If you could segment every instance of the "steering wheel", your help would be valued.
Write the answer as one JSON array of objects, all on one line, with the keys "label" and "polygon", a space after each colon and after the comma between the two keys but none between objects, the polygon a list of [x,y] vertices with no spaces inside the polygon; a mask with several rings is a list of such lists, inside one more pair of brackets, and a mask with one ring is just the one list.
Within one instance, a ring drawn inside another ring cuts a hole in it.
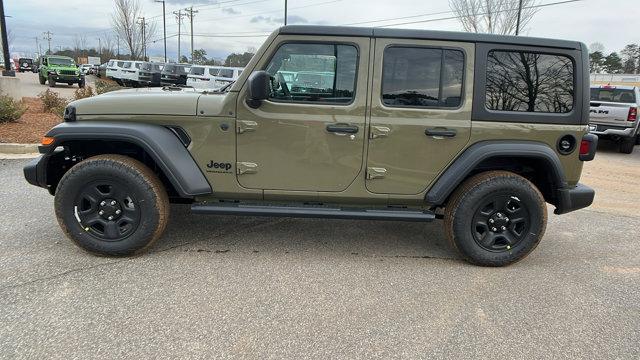
[{"label": "steering wheel", "polygon": [[283,75],[281,73],[277,73],[276,76],[277,83],[278,83],[284,94],[287,98],[291,98],[290,89],[289,91],[288,85],[287,85]]}]

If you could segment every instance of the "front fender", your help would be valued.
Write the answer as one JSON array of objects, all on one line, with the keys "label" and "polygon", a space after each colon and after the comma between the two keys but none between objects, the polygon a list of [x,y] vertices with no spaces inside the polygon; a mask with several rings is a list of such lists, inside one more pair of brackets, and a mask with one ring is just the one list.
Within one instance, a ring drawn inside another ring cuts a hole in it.
[{"label": "front fender", "polygon": [[178,137],[170,130],[160,125],[125,122],[84,121],[80,122],[67,122],[57,125],[48,132],[45,136],[54,138],[54,142],[50,146],[40,146],[40,153],[49,154],[59,145],[67,141],[78,140],[112,140],[132,143],[140,147],[155,161],[181,197],[190,197],[212,193],[212,188],[187,149]]}]

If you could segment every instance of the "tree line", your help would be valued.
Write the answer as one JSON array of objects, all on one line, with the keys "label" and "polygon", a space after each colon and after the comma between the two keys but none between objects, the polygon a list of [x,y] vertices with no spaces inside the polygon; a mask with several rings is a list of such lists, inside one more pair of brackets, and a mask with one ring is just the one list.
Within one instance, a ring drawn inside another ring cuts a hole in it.
[{"label": "tree line", "polygon": [[640,73],[640,45],[634,43],[626,45],[619,53],[614,51],[607,54],[604,47],[601,43],[594,43],[589,47],[590,71],[592,73],[625,74],[636,74]]}]

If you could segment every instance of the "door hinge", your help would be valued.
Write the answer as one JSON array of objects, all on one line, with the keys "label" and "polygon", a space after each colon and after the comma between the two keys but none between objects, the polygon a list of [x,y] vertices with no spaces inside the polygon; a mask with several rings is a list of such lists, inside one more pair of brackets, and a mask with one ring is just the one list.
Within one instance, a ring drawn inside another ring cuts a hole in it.
[{"label": "door hinge", "polygon": [[258,125],[259,124],[255,121],[245,120],[237,120],[236,132],[239,134],[245,133],[246,132],[255,131],[255,130]]},{"label": "door hinge", "polygon": [[384,178],[386,175],[387,170],[386,168],[374,167],[368,167],[367,170],[367,179],[375,179]]},{"label": "door hinge", "polygon": [[256,163],[246,162],[237,162],[236,164],[237,174],[239,175],[257,173],[257,170],[258,166]]},{"label": "door hinge", "polygon": [[371,126],[369,139],[374,139],[388,136],[390,132],[390,128],[385,126]]}]

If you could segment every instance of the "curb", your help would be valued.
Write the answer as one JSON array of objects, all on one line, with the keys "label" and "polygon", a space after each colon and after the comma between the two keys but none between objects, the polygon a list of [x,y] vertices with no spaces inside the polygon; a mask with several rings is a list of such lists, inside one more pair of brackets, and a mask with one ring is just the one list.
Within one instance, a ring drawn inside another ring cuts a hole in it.
[{"label": "curb", "polygon": [[0,153],[5,154],[38,154],[38,144],[30,144],[8,143],[0,143]]}]

